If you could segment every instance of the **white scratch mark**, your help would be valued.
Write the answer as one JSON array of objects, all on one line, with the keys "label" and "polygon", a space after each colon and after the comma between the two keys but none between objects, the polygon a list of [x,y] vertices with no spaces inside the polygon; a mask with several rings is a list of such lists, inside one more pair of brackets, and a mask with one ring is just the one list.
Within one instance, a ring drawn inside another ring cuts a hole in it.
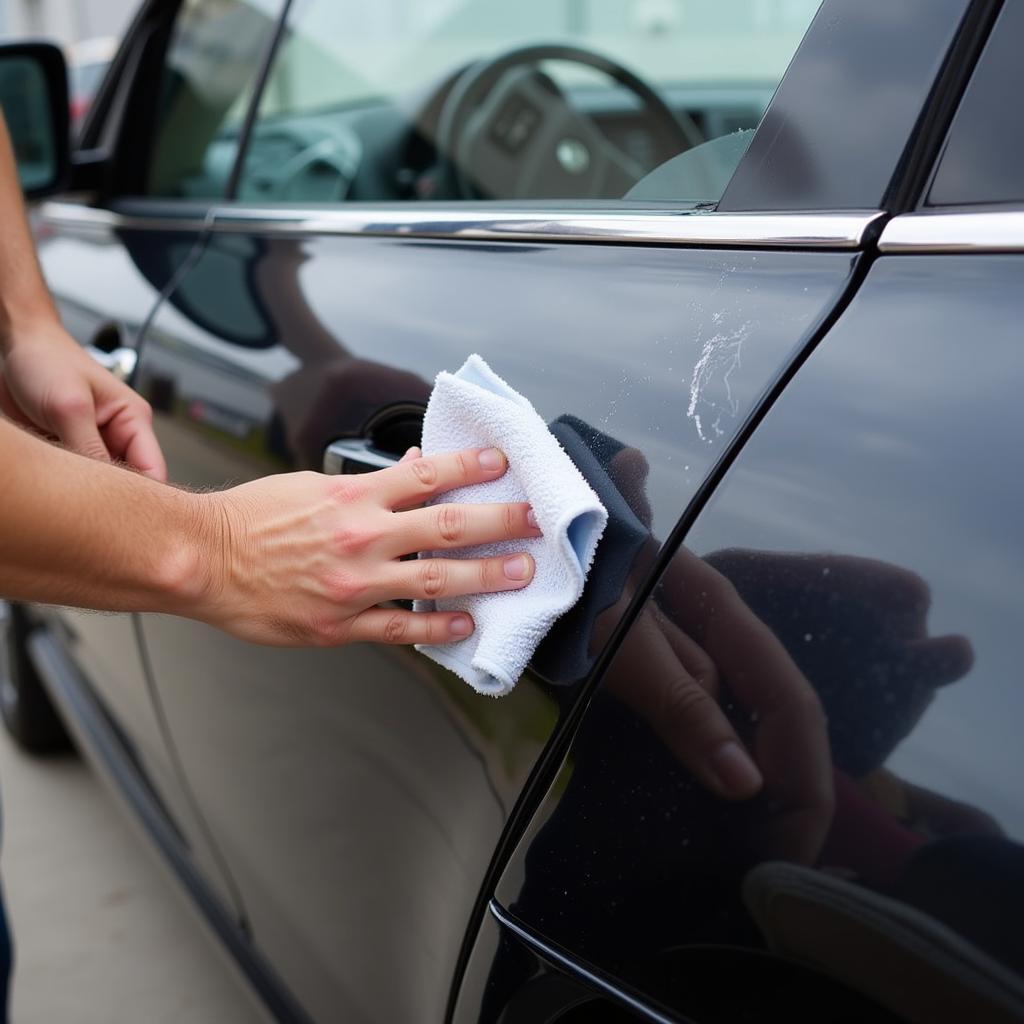
[{"label": "white scratch mark", "polygon": [[[713,436],[705,432],[706,420],[710,425],[707,429],[717,437],[724,434],[721,424],[723,416],[735,417],[739,405],[732,392],[731,375],[741,365],[742,347],[751,330],[750,320],[730,331],[719,331],[704,342],[700,357],[694,367],[690,383],[690,400],[686,415],[693,420],[701,440],[712,444]],[[724,315],[717,313],[711,317],[716,326],[721,324]]]}]

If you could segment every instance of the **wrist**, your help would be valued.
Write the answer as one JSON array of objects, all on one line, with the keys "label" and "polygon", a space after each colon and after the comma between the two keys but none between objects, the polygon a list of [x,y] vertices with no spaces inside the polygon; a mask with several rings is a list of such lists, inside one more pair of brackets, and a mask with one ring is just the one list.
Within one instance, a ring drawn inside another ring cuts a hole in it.
[{"label": "wrist", "polygon": [[244,567],[246,550],[244,510],[229,491],[199,493],[176,491],[182,500],[181,536],[168,552],[159,570],[158,587],[161,593],[161,610],[222,627],[237,614],[239,593],[244,589]]},{"label": "wrist", "polygon": [[0,355],[8,356],[17,347],[33,344],[44,344],[50,346],[64,343],[77,345],[63,326],[53,307],[48,310],[40,309],[18,313],[13,313],[5,308],[0,315]]},{"label": "wrist", "polygon": [[158,611],[202,619],[207,617],[204,611],[211,605],[222,588],[220,568],[223,564],[222,538],[223,532],[222,518],[215,499],[220,495],[205,493],[195,493],[168,487],[168,496],[176,507],[172,520],[174,524],[163,550],[156,558],[153,570],[152,586]]}]

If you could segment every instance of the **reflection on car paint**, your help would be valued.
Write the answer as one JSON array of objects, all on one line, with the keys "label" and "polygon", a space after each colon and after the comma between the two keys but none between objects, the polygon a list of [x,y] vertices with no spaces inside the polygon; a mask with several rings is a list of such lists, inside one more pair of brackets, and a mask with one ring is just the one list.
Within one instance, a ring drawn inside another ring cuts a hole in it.
[{"label": "reflection on car paint", "polygon": [[[695,523],[606,671],[549,794],[502,877],[497,899],[532,933],[695,1020],[780,1016],[788,1020],[1018,1021],[1024,1018],[1024,946],[1018,935],[1024,889],[1024,811],[1019,800],[1019,634],[1024,575],[1020,530],[1024,489],[1014,468],[1022,423],[1018,362],[1021,258],[889,258],[875,265],[853,304],[762,424]],[[714,729],[706,696],[716,699],[757,764],[765,784],[753,800],[724,800],[707,760]],[[483,1020],[497,1019],[528,961],[506,934],[487,969]],[[965,363],[963,343],[975,337],[974,357]],[[741,970],[748,984],[741,991],[728,986]]]},{"label": "reflection on car paint", "polygon": [[[233,867],[258,944],[316,1011],[328,1013],[339,993],[365,992],[367,974],[397,956],[421,982],[389,992],[366,1016],[384,1020],[438,1018],[481,881],[516,800],[566,707],[571,706],[627,605],[653,566],[665,536],[755,404],[847,287],[856,254],[711,252],[649,247],[527,245],[343,237],[232,236],[212,233],[202,254],[155,316],[143,346],[138,385],[145,395],[174,394],[155,420],[174,478],[195,486],[215,486],[284,468],[320,468],[326,446],[341,436],[366,436],[381,450],[399,453],[418,440],[419,421],[435,372],[475,351],[523,388],[539,412],[590,467],[586,472],[619,496],[621,544],[599,568],[604,587],[589,587],[583,603],[557,624],[513,693],[496,708],[414,654],[390,648],[274,653],[225,640],[185,620],[147,619],[143,625],[159,693],[196,794]],[[736,416],[724,416],[710,444],[701,439],[686,412],[689,380],[719,307],[759,325],[744,344],[742,368],[728,377]],[[192,402],[214,402],[255,425],[245,442],[186,416]],[[432,880],[413,924],[408,913],[408,867],[396,850],[417,848],[417,873]],[[373,723],[374,745],[352,740],[349,722]],[[410,773],[410,751],[422,751],[429,736],[432,753]],[[342,879],[364,878],[360,901],[354,902]],[[243,692],[246,706],[263,709],[240,721],[236,712]],[[339,961],[322,952],[343,947],[351,952]],[[299,857],[307,871],[289,870]]]}]

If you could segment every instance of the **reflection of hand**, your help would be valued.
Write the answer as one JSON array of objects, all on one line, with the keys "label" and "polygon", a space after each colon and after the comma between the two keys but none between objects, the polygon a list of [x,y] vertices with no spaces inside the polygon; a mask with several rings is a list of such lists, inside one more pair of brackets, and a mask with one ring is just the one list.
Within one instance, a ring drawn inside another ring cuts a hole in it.
[{"label": "reflection of hand", "polygon": [[[772,632],[741,599],[728,580],[686,549],[680,549],[662,578],[662,608],[650,605],[632,629],[616,662],[621,668],[607,686],[647,721],[673,754],[712,792],[728,800],[744,800],[762,792],[757,808],[757,841],[765,854],[809,863],[817,856],[829,827],[833,808],[832,776],[825,719],[816,694]],[[717,701],[723,683],[748,722],[746,746]]]},{"label": "reflection of hand", "polygon": [[732,549],[712,553],[705,560],[729,579],[756,615],[774,631],[812,684],[826,708],[836,765],[857,779],[880,766],[899,741],[910,732],[934,696],[935,689],[961,678],[970,669],[974,655],[968,640],[960,635],[929,637],[927,622],[931,599],[927,583],[911,571],[875,559],[829,554],[798,554]]},{"label": "reflection of hand", "polygon": [[[768,854],[810,863],[820,848],[831,820],[834,799],[828,737],[820,700],[778,639],[750,608],[723,575],[685,549],[680,549],[664,574],[657,603],[650,601],[625,637],[606,686],[650,724],[669,750],[709,791],[726,800],[743,801],[764,793],[757,805],[760,844]],[[652,513],[644,491],[648,465],[639,451],[626,447],[611,459],[608,472],[637,517],[649,525]],[[597,620],[595,640],[600,644],[632,598],[637,579],[645,577],[658,552],[653,538],[636,560],[635,570],[617,604]],[[739,706],[743,719],[751,724],[743,741],[719,703],[723,686]]]},{"label": "reflection of hand", "polygon": [[310,468],[320,468],[325,447],[340,436],[360,430],[371,417],[390,406],[405,404],[415,407],[425,406],[430,390],[429,385],[414,374],[372,361],[353,358],[339,349],[332,358],[305,364],[272,388],[276,408],[283,421],[289,450],[300,465]]},{"label": "reflection of hand", "polygon": [[57,324],[40,332],[15,340],[7,353],[0,378],[0,408],[9,418],[56,438],[83,455],[104,460],[120,460],[158,481],[166,479],[166,466],[152,427],[152,410],[145,400],[92,360]]},{"label": "reflection of hand", "polygon": [[355,641],[440,644],[464,638],[474,628],[468,615],[458,612],[419,613],[375,607],[383,602],[399,599],[434,598],[519,589],[528,585],[533,574],[533,560],[525,554],[479,559],[431,558],[400,562],[402,556],[420,551],[453,549],[500,540],[539,536],[527,504],[443,504],[418,509],[430,497],[461,487],[499,478],[508,467],[505,458],[494,449],[407,459],[394,467],[353,477],[302,473],[268,477],[221,492],[193,496],[206,539],[205,578],[198,594],[189,595],[177,610],[253,642],[280,645],[337,645]]}]

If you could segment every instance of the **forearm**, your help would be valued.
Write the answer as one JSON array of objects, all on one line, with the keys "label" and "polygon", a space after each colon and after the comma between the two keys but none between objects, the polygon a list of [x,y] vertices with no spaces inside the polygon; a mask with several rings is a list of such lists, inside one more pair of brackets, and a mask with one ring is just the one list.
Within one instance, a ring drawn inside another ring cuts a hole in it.
[{"label": "forearm", "polygon": [[6,354],[18,337],[33,333],[41,327],[58,322],[57,314],[40,269],[28,224],[7,128],[0,113],[0,222],[4,227],[3,243],[0,247],[0,355]]},{"label": "forearm", "polygon": [[209,503],[204,497],[163,485],[125,469],[87,459],[43,441],[0,417],[0,461],[5,479],[0,487],[0,597],[111,610],[139,610],[187,613],[202,593],[211,563],[202,550],[211,548]]}]

